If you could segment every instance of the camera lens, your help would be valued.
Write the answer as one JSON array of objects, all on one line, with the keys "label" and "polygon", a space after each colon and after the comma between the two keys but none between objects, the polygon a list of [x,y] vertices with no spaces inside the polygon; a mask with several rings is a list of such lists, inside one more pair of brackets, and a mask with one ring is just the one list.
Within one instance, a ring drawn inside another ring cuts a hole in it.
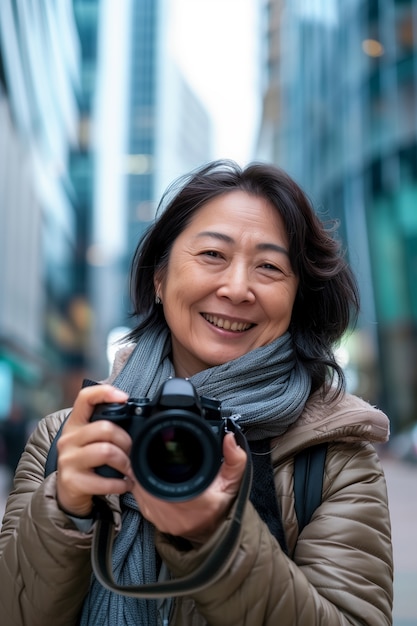
[{"label": "camera lens", "polygon": [[149,467],[153,474],[162,480],[171,483],[178,483],[190,480],[201,469],[203,450],[201,444],[190,431],[182,427],[168,426],[158,431],[150,441],[147,451],[147,462]]},{"label": "camera lens", "polygon": [[214,479],[220,467],[222,458],[221,442],[218,431],[215,433],[209,424],[199,416],[188,411],[177,409],[168,409],[144,420],[140,429],[133,439],[131,454],[132,468],[139,483],[150,493],[162,499],[172,501],[184,501],[195,497],[205,490]]}]

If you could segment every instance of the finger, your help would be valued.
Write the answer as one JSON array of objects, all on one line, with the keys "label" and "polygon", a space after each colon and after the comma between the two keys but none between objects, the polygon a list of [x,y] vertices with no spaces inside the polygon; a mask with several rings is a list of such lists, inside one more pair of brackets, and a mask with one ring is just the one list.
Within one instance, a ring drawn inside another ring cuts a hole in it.
[{"label": "finger", "polygon": [[224,438],[223,443],[223,449],[224,459],[227,464],[232,466],[232,465],[245,463],[246,459],[246,453],[237,443],[235,437],[232,433],[227,433]]},{"label": "finger", "polygon": [[73,409],[69,418],[73,424],[85,424],[89,421],[96,405],[103,403],[123,403],[127,401],[128,396],[125,392],[110,385],[104,384],[83,388],[76,398]]},{"label": "finger", "polygon": [[87,471],[91,472],[102,465],[106,465],[126,475],[130,473],[130,461],[129,457],[123,449],[111,442],[98,441],[90,444],[82,448],[70,448],[67,453],[62,454],[59,460],[59,469],[68,467],[72,471],[79,473]]},{"label": "finger", "polygon": [[224,461],[221,468],[221,472],[222,478],[231,481],[240,480],[245,468],[247,457],[245,451],[237,445],[234,435],[231,432],[225,435],[223,442],[223,449]]},{"label": "finger", "polygon": [[65,448],[74,446],[81,448],[95,442],[107,442],[112,443],[122,449],[126,454],[130,453],[132,442],[131,438],[128,432],[120,426],[107,420],[99,420],[96,422],[91,422],[85,425],[81,429],[79,424],[69,423],[65,425],[63,432],[57,443],[58,453],[62,454]]},{"label": "finger", "polygon": [[[78,516],[84,516],[89,515],[92,509],[93,497],[95,495],[122,494],[132,490],[132,481],[127,477],[121,478],[104,478],[92,471],[79,474],[73,474],[69,477],[62,476],[57,483],[57,499],[60,507],[65,511],[70,514]],[[75,484],[79,485],[78,489],[75,488]]]},{"label": "finger", "polygon": [[[60,504],[62,502],[64,508],[69,511],[73,509],[74,505],[86,501],[86,497],[89,497],[89,503],[94,495],[122,494],[132,490],[133,485],[130,477],[124,476],[121,478],[103,477],[93,471],[89,473],[84,473],[78,475],[82,488],[76,490],[72,488],[73,482],[69,483],[64,480],[61,483],[63,487],[58,492]],[[64,504],[64,502],[73,504]],[[62,492],[65,495],[61,496]]]},{"label": "finger", "polygon": [[[132,488],[133,484],[129,477],[130,471],[130,459],[119,447],[107,442],[97,442],[83,448],[71,447],[65,450],[58,460],[58,471],[57,490],[58,500],[63,509],[72,513],[83,511],[86,515],[91,507],[91,499],[93,495],[100,495],[112,493],[117,494],[124,493]],[[96,468],[106,464],[128,478],[104,477],[96,473]]]}]

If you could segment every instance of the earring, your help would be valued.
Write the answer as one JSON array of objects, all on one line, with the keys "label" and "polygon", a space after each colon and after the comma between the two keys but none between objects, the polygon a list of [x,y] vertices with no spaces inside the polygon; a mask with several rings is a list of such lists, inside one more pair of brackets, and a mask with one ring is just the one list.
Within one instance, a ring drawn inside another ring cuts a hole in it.
[{"label": "earring", "polygon": [[156,295],[155,298],[155,304],[160,305],[162,302],[160,297],[158,296],[160,295]]}]

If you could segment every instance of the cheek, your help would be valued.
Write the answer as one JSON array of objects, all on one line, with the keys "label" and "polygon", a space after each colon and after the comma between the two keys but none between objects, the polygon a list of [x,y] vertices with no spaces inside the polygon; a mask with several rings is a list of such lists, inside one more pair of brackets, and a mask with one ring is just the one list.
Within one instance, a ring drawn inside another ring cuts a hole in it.
[{"label": "cheek", "polygon": [[183,303],[189,303],[196,299],[196,296],[201,293],[204,288],[205,281],[202,280],[201,272],[191,263],[186,264],[176,263],[171,265],[162,285],[162,292],[165,296],[165,300],[169,300],[176,303],[177,306]]},{"label": "cheek", "polygon": [[176,280],[168,283],[163,290],[162,295],[165,319],[168,325],[171,329],[181,327],[189,327],[190,321],[190,316],[195,290],[187,281]]},{"label": "cheek", "polygon": [[272,318],[278,323],[281,321],[285,320],[289,322],[291,318],[295,300],[295,290],[289,289],[283,292],[272,300],[272,298],[270,302],[271,305],[269,309]]}]

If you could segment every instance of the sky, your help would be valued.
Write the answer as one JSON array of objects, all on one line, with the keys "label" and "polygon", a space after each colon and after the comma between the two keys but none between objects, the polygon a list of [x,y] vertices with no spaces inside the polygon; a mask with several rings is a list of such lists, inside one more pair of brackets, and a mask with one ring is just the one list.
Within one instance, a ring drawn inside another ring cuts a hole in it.
[{"label": "sky", "polygon": [[215,149],[214,158],[233,158],[243,165],[254,157],[251,152],[259,121],[260,97],[258,82],[259,56],[257,45],[259,0],[173,0],[173,15],[171,32],[173,53],[187,80],[212,117],[215,129],[214,145]]},{"label": "sky", "polygon": [[[255,16],[260,0],[171,0],[170,5],[170,48],[186,79],[212,118],[214,127],[214,152],[209,158],[232,158],[242,165],[253,159],[252,148],[257,126],[259,90],[255,82],[259,65],[256,48],[257,29]],[[127,32],[132,2],[116,2],[105,0],[103,7],[100,47],[103,52],[102,66],[107,70],[100,73],[98,84],[97,128],[107,128],[107,133],[97,133],[95,140],[97,151],[96,203],[99,208],[95,213],[94,240],[97,246],[92,249],[96,263],[100,262],[99,255],[104,254],[107,260],[115,258],[125,249],[124,221],[114,219],[115,208],[120,206],[124,191],[124,177],[114,173],[120,171],[120,156],[123,152],[126,117],[120,113],[126,109],[126,78],[122,72],[127,70],[123,60],[128,52],[123,46],[128,44]]]}]

